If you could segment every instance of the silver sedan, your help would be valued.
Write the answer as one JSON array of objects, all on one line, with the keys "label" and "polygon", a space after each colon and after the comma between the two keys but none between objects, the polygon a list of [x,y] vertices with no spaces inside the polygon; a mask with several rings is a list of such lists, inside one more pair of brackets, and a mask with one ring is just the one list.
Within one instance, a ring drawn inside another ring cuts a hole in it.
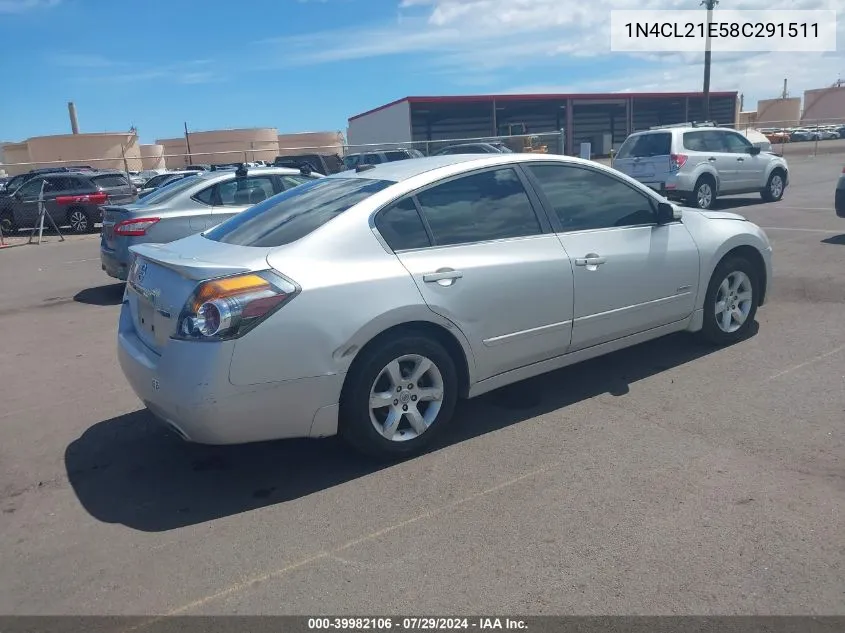
[{"label": "silver sedan", "polygon": [[133,204],[104,207],[100,250],[101,268],[108,275],[120,280],[126,280],[130,257],[130,247],[138,244],[170,242],[207,229],[280,192],[321,176],[317,174],[306,174],[292,168],[249,168],[251,169],[201,172],[166,184]]},{"label": "silver sedan", "polygon": [[681,209],[631,178],[593,162],[538,153],[430,157],[362,167],[307,183],[272,197],[208,231],[166,245],[137,245],[121,310],[118,336],[120,364],[131,386],[150,411],[190,442],[223,444],[339,434],[353,446],[377,457],[396,458],[421,452],[450,422],[457,398],[471,398],[508,384],[677,331],[694,332],[719,346],[743,339],[766,298],[771,272],[771,245],[761,228],[732,213]]}]

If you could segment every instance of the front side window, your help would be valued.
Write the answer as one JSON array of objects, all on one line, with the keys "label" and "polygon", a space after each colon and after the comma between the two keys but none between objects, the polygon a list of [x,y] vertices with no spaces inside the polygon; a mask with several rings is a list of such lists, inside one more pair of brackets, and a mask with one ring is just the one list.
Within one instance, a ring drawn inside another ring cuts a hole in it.
[{"label": "front side window", "polygon": [[42,190],[42,182],[43,184],[45,193],[51,190],[51,187],[45,179],[40,177],[36,177],[24,184],[18,191],[19,194],[25,198],[38,198]]},{"label": "front side window", "polygon": [[431,242],[412,198],[405,198],[379,213],[375,223],[378,230],[392,250],[396,251],[429,247]]},{"label": "front side window", "polygon": [[421,192],[417,197],[437,245],[451,245],[529,236],[540,234],[542,230],[529,198],[516,172],[511,168],[503,168],[461,177]]},{"label": "front side window", "polygon": [[304,176],[293,176],[285,175],[281,177],[283,185],[285,189],[289,189],[308,182],[314,179]]},{"label": "front side window", "polygon": [[747,154],[753,145],[744,137],[739,134],[732,132],[719,132],[725,152],[739,154]]},{"label": "front side window", "polygon": [[258,247],[275,247],[290,243],[302,238],[347,210],[395,183],[391,181],[356,178],[319,178],[279,194],[225,221],[204,234],[208,239],[229,244]]},{"label": "front side window", "polygon": [[573,231],[631,226],[654,223],[656,219],[654,205],[646,195],[614,177],[594,170],[572,165],[533,165],[528,168],[536,179],[558,218],[564,231]]}]

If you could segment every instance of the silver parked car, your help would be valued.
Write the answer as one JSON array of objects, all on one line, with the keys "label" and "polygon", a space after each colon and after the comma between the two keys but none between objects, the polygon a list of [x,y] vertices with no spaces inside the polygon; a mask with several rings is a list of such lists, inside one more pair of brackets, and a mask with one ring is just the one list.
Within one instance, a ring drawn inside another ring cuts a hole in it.
[{"label": "silver parked car", "polygon": [[100,254],[102,268],[109,276],[126,281],[131,246],[144,243],[166,243],[207,229],[276,194],[322,176],[288,168],[255,168],[257,169],[198,172],[165,185],[132,205],[104,207]]},{"label": "silver parked car", "polygon": [[473,397],[523,379],[674,332],[692,331],[721,346],[744,337],[765,300],[771,274],[771,245],[761,228],[732,213],[681,209],[638,182],[600,164],[573,158],[532,153],[431,157],[358,168],[301,185],[269,199],[203,233],[164,245],[136,245],[118,328],[119,361],[130,385],[152,413],[191,442],[223,444],[339,434],[360,450],[388,458],[418,453],[448,424],[458,397]]},{"label": "silver parked car", "polygon": [[620,171],[635,178],[671,198],[685,200],[689,206],[705,209],[710,209],[718,196],[751,193],[759,193],[765,201],[772,202],[781,200],[788,184],[789,170],[784,158],[757,147],[743,135],[731,129],[688,124],[660,127],[630,135],[620,148],[613,166]]}]

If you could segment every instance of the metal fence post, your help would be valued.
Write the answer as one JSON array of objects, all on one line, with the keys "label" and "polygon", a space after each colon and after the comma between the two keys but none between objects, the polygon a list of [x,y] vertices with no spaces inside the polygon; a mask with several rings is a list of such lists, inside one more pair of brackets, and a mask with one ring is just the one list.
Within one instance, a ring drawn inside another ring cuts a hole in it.
[{"label": "metal fence post", "polygon": [[565,140],[565,128],[560,128],[559,135],[559,151],[560,155],[565,155],[565,147],[566,149]]}]

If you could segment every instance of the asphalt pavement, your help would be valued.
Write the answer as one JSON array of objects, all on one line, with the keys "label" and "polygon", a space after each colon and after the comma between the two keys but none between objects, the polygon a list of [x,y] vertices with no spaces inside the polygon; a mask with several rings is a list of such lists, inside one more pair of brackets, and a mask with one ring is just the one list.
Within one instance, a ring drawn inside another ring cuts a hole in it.
[{"label": "asphalt pavement", "polygon": [[335,439],[291,441],[239,447],[206,447],[187,444],[152,422],[122,377],[115,355],[115,330],[122,290],[100,271],[97,235],[0,250],[0,614],[523,614],[842,614],[845,603],[845,441],[845,222],[833,213],[833,192],[844,156],[789,157],[793,181],[782,203],[762,204],[757,195],[721,200],[718,208],[736,209],[765,228],[774,244],[774,275],[769,304],[759,311],[756,335],[735,346],[715,351],[679,334],[521,383],[461,404],[452,430],[432,453],[400,464],[379,467],[354,455]]}]

